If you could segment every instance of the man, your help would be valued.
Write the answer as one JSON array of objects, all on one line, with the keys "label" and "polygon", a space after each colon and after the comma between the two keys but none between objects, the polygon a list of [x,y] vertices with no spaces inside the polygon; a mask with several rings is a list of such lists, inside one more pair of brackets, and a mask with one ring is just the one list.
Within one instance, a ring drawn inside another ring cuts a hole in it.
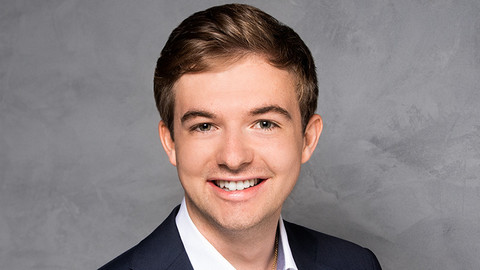
[{"label": "man", "polygon": [[155,98],[162,119],[159,125],[160,139],[171,163],[176,166],[179,178],[185,192],[184,200],[154,232],[136,246],[100,269],[364,269],[381,269],[372,252],[356,245],[282,220],[280,216],[283,203],[293,188],[299,176],[301,164],[307,162],[315,148],[322,129],[322,118],[315,114],[318,91],[314,62],[308,48],[294,31],[263,12],[251,6],[232,4],[212,8],[194,14],[181,23],[171,34],[157,62],[154,81]]}]

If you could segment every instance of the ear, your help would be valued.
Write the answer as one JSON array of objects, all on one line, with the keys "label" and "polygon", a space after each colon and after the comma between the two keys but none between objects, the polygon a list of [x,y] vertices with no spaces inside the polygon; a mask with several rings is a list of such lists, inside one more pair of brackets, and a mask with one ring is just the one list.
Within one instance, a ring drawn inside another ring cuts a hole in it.
[{"label": "ear", "polygon": [[319,114],[314,114],[310,119],[306,127],[304,135],[304,143],[302,151],[302,157],[301,162],[304,163],[308,161],[313,153],[316,147],[321,133],[323,128],[323,123],[322,119]]},{"label": "ear", "polygon": [[170,163],[175,166],[176,166],[176,159],[175,144],[173,139],[172,138],[170,131],[164,121],[163,120],[159,122],[158,130],[159,128],[159,136],[164,149],[169,158]]}]

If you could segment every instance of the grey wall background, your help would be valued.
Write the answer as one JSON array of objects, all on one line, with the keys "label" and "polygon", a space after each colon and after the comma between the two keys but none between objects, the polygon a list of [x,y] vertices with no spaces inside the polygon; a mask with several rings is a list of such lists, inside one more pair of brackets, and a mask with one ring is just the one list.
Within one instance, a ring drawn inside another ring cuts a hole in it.
[{"label": "grey wall background", "polygon": [[[283,216],[287,219],[355,242],[373,249],[385,269],[480,269],[480,0],[401,1],[310,1],[292,0],[288,1],[246,1],[270,13],[296,30],[311,48],[317,63],[321,90],[318,112],[324,117],[325,129],[314,157],[303,169],[298,185],[286,203]],[[33,1],[4,1],[0,5],[0,260],[4,269],[95,269],[139,241],[156,227],[182,198],[182,190],[157,138],[158,116],[154,105],[151,82],[155,61],[170,31],[191,13],[224,1],[139,1],[117,0],[101,1],[55,0]]]}]

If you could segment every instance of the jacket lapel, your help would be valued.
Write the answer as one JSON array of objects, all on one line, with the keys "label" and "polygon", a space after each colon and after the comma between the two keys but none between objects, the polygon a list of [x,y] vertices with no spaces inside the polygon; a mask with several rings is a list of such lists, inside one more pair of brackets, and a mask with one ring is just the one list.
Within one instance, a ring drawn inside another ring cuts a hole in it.
[{"label": "jacket lapel", "polygon": [[136,270],[184,270],[194,270],[189,260],[177,229],[175,219],[179,209],[178,205],[162,224],[156,229],[146,238],[141,242],[138,245],[132,260],[131,269]]},{"label": "jacket lapel", "polygon": [[288,241],[296,264],[299,270],[309,269],[324,270],[336,270],[319,262],[322,258],[318,258],[318,251],[317,253],[318,244],[308,233],[303,227],[284,221],[285,228],[287,233]]},{"label": "jacket lapel", "polygon": [[[130,268],[133,270],[194,270],[189,260],[177,229],[175,219],[179,209],[178,205],[162,224],[153,231],[150,235],[137,245],[135,252],[132,259]],[[318,244],[303,228],[297,225],[284,221],[290,247],[296,264],[299,270],[307,269],[328,270],[335,270],[321,263],[317,253]]]}]

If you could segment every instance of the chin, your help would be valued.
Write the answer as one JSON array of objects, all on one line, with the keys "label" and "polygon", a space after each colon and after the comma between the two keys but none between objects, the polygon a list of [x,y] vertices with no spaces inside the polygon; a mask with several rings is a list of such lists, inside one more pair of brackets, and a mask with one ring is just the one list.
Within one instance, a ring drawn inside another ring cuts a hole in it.
[{"label": "chin", "polygon": [[278,222],[278,217],[276,217],[275,213],[252,214],[248,214],[244,212],[233,215],[229,215],[225,218],[215,219],[215,222],[220,229],[232,232],[236,232],[249,231],[247,230],[263,227],[263,224],[265,224],[273,218],[275,218],[275,222]]},{"label": "chin", "polygon": [[219,222],[217,223],[220,230],[231,232],[238,232],[236,233],[247,231],[251,229],[256,228],[259,223],[252,220],[227,220],[229,221]]}]

